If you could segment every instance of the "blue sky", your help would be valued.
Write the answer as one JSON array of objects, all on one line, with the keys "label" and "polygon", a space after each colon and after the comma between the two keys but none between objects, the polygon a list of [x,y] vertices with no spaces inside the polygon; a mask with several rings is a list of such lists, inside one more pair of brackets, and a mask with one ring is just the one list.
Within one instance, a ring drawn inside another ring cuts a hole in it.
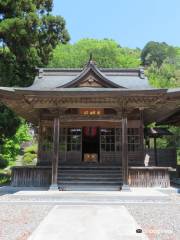
[{"label": "blue sky", "polygon": [[142,48],[150,40],[163,42],[162,41],[175,46],[180,46],[180,0],[88,0],[54,0],[54,5],[53,14],[63,16],[66,21],[68,30],[71,36],[71,42],[73,43],[82,38],[98,38],[96,39],[110,38],[115,40],[122,46],[132,47],[133,48],[138,47]]}]

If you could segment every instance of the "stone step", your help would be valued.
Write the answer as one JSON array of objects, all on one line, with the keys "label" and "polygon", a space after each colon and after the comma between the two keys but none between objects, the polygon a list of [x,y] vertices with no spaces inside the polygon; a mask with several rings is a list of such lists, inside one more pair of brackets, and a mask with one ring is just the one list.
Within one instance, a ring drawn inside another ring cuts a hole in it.
[{"label": "stone step", "polygon": [[112,170],[116,169],[117,170],[122,168],[122,166],[116,165],[112,166],[106,165],[60,165],[60,163],[58,168],[61,169],[114,169]]},{"label": "stone step", "polygon": [[68,189],[79,188],[92,189],[104,189],[105,187],[109,187],[109,189],[114,188],[112,189],[116,188],[120,189],[120,188],[122,184],[122,168],[119,166],[115,166],[91,164],[84,164],[80,165],[73,165],[59,166],[58,171],[58,185],[62,188],[67,190]]},{"label": "stone step", "polygon": [[58,180],[58,184],[79,184],[77,185],[82,184],[86,185],[92,184],[96,185],[100,184],[105,185],[113,185],[122,184],[122,180],[121,179],[117,180],[113,180],[109,181],[108,179],[108,181],[102,180],[95,180],[93,181],[92,179],[86,180],[81,180],[74,179],[70,180]]},{"label": "stone step", "polygon": [[61,178],[114,178],[112,179],[117,178],[122,178],[122,175],[121,174],[115,175],[110,174],[106,175],[98,174],[74,174],[70,175],[66,174],[59,174],[58,177]]},{"label": "stone step", "polygon": [[108,182],[115,181],[122,181],[122,178],[99,178],[95,177],[91,178],[85,177],[58,177],[58,181],[90,181],[94,182],[98,181],[96,182],[101,181],[110,181]]},{"label": "stone step", "polygon": [[87,173],[91,174],[95,174],[93,173],[98,174],[99,172],[99,174],[103,173],[101,174],[117,174],[122,173],[122,170],[97,170],[95,169],[91,170],[93,169],[89,170],[73,170],[75,169],[71,170],[73,169],[70,170],[58,169],[58,173],[69,173],[67,174],[71,173],[80,174],[82,173],[89,174]]},{"label": "stone step", "polygon": [[58,184],[60,190],[67,191],[117,191],[121,190],[121,188],[122,184],[114,185],[107,185],[95,184],[97,185],[91,184],[88,185],[86,184],[79,185],[75,184]]}]

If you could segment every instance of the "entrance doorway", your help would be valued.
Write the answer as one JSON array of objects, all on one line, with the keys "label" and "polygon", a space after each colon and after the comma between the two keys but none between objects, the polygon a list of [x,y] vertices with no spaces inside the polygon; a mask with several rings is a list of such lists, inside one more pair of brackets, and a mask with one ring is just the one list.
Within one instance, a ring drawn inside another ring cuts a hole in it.
[{"label": "entrance doorway", "polygon": [[82,160],[85,162],[98,162],[100,157],[99,157],[100,139],[100,132],[98,127],[83,127],[82,138]]}]

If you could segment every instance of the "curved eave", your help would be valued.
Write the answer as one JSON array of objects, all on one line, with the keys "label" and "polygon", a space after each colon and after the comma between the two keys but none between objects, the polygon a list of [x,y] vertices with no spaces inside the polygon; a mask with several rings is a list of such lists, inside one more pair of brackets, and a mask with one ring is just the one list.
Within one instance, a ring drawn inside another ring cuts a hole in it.
[{"label": "curved eave", "polygon": [[37,124],[39,119],[38,116],[39,114],[37,110],[32,108],[32,107],[25,99],[23,94],[18,94],[16,93],[16,89],[14,88],[1,87],[0,90],[0,101],[15,112],[16,112],[16,114],[24,118],[28,121],[32,123]]},{"label": "curved eave", "polygon": [[180,88],[176,88],[172,89],[168,89],[167,93],[168,97],[173,98],[179,98],[180,100]]},{"label": "curved eave", "polygon": [[164,116],[160,119],[159,120],[157,123],[157,124],[162,125],[171,125],[180,126],[180,104],[179,107],[174,110],[170,112],[165,116]]},{"label": "curved eave", "polygon": [[0,94],[13,95],[15,91],[15,88],[11,87],[0,87]]}]

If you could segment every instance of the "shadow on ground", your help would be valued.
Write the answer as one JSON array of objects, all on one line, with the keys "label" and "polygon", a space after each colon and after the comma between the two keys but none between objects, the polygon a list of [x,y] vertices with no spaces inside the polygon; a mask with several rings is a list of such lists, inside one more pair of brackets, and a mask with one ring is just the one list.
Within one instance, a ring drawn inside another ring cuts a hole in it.
[{"label": "shadow on ground", "polygon": [[47,187],[42,187],[44,188],[40,187],[13,187],[10,185],[3,185],[5,186],[0,186],[0,196],[10,194],[14,194],[21,191],[27,192],[32,191],[47,191],[50,189]]}]

